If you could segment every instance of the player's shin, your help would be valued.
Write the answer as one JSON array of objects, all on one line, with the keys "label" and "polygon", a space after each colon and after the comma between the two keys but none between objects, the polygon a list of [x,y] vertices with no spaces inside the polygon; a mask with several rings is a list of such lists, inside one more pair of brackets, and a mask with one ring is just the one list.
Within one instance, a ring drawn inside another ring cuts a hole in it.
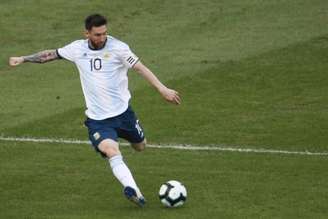
[{"label": "player's shin", "polygon": [[110,166],[114,175],[120,182],[124,187],[128,187],[127,186],[134,188],[136,190],[138,197],[142,196],[142,195],[133,177],[131,172],[123,160],[122,155],[118,154],[120,155],[116,155],[108,159],[109,161]]}]

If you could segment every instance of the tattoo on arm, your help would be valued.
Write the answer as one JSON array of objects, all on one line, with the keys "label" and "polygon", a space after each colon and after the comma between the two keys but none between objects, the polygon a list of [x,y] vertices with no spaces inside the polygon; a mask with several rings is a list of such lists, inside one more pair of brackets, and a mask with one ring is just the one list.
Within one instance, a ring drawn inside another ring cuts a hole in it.
[{"label": "tattoo on arm", "polygon": [[23,56],[24,60],[24,62],[40,63],[44,63],[58,59],[60,58],[58,56],[56,50],[46,50],[44,51],[38,52],[38,53],[26,56]]}]

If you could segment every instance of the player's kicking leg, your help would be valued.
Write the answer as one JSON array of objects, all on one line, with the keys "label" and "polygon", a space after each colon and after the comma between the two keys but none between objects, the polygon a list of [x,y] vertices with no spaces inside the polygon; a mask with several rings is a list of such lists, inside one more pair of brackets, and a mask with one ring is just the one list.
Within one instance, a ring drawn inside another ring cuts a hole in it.
[{"label": "player's kicking leg", "polygon": [[121,183],[124,187],[124,194],[129,200],[142,207],[145,205],[145,200],[138,187],[129,169],[124,162],[121,154],[119,150],[119,146],[117,142],[113,140],[109,139],[105,139],[98,145],[98,149],[104,154],[108,157],[109,163],[112,169],[114,175]]},{"label": "player's kicking leg", "polygon": [[146,138],[141,142],[139,143],[131,143],[131,145],[135,150],[139,152],[144,151],[147,143]]}]

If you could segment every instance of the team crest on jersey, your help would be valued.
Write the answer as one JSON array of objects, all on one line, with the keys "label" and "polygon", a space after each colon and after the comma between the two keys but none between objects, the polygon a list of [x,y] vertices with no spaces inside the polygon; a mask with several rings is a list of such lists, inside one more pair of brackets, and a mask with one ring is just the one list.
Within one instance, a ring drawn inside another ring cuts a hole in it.
[{"label": "team crest on jersey", "polygon": [[107,60],[110,58],[110,54],[107,52],[106,51],[103,55],[104,59],[108,59]]}]

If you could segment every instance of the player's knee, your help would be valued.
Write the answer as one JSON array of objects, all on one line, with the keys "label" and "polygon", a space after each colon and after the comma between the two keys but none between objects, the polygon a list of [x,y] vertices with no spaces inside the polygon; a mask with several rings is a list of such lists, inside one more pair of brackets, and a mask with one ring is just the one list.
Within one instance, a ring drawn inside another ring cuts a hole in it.
[{"label": "player's knee", "polygon": [[114,156],[120,154],[120,149],[119,151],[118,143],[110,139],[106,139],[101,142],[98,147],[101,152],[105,154],[109,158]]},{"label": "player's knee", "polygon": [[107,157],[108,157],[110,158],[119,154],[121,154],[119,149],[110,147],[106,148],[106,150],[102,153],[105,153]]},{"label": "player's knee", "polygon": [[140,152],[145,150],[146,146],[146,140],[145,138],[142,142],[138,143],[136,143],[132,144],[132,146],[136,151]]},{"label": "player's knee", "polygon": [[146,150],[145,149],[145,144],[143,143],[137,143],[139,144],[134,144],[132,145],[135,150],[139,152]]}]

